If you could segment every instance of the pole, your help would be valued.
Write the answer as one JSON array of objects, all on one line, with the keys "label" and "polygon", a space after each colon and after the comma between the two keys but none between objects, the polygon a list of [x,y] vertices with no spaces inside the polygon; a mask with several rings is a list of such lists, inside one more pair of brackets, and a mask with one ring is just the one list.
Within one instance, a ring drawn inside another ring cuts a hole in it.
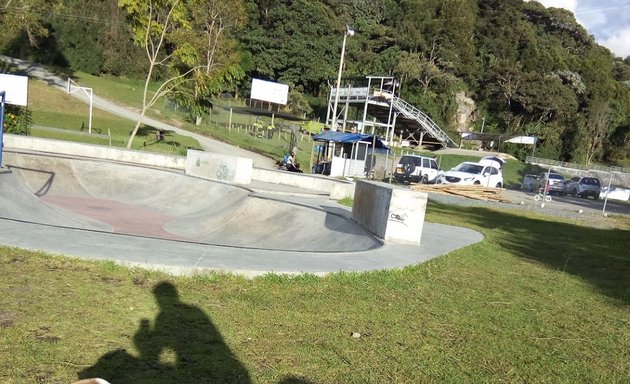
[{"label": "pole", "polygon": [[1,103],[0,112],[0,167],[2,167],[2,163],[3,145],[4,147],[3,141],[4,119],[5,110],[6,92],[4,91],[0,91],[0,105]]},{"label": "pole", "polygon": [[339,99],[339,94],[341,78],[342,71],[345,52],[345,47],[348,33],[345,33],[343,39],[342,48],[338,73],[335,92],[335,97],[331,127],[332,131],[337,131],[337,110]]},{"label": "pole", "polygon": [[606,209],[608,197],[610,190],[612,179],[613,174],[610,171],[609,177],[609,181],[605,198],[602,212],[603,216],[606,216]]},{"label": "pole", "polygon": [[91,134],[92,132],[92,122],[93,102],[93,92],[92,88],[87,88],[89,91],[89,114],[88,133]]},{"label": "pole", "polygon": [[228,127],[228,131],[231,132],[232,122],[232,120],[233,108],[230,108],[229,120]]},{"label": "pole", "polygon": [[376,140],[376,136],[377,135],[373,134],[372,148],[371,159],[371,166],[370,171],[371,179],[374,179],[374,175],[375,171],[374,172],[375,160],[375,154]]}]

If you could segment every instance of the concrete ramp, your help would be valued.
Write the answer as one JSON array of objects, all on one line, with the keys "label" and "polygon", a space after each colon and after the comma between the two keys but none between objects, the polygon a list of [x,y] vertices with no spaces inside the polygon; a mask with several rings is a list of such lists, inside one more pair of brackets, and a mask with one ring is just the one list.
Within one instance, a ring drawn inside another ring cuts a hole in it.
[{"label": "concrete ramp", "polygon": [[54,205],[48,204],[37,196],[33,191],[26,186],[23,180],[10,171],[0,172],[0,217],[9,220],[37,223],[54,226],[68,227],[93,230],[111,231],[112,227],[107,224]]},{"label": "concrete ramp", "polygon": [[1,180],[0,208],[14,219],[22,219],[31,222],[107,231],[129,235],[178,240],[204,244],[267,250],[322,252],[350,252],[363,251],[380,247],[380,242],[348,218],[322,209],[281,201],[258,195],[247,189],[218,182],[191,177],[177,172],[94,160],[26,153],[5,152],[5,164],[13,172]]}]

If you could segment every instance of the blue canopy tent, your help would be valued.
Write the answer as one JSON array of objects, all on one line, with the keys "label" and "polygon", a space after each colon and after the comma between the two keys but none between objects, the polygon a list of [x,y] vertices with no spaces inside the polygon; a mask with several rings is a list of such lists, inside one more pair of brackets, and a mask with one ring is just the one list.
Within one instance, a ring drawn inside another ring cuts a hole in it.
[{"label": "blue canopy tent", "polygon": [[329,142],[349,144],[355,143],[360,141],[372,144],[375,143],[375,152],[388,152],[391,150],[382,141],[380,138],[368,134],[350,133],[334,131],[327,131],[313,136],[313,141],[324,142]]},{"label": "blue canopy tent", "polygon": [[[327,131],[313,136],[313,140],[317,142],[323,142],[328,144],[319,146],[317,153],[317,164],[313,169],[313,173],[317,173],[335,176],[359,176],[363,174],[369,174],[375,161],[374,154],[379,153],[389,154],[390,150],[381,139],[373,135],[367,134],[339,132],[335,131]],[[340,165],[340,161],[335,161],[335,159],[343,159],[343,165]]]}]

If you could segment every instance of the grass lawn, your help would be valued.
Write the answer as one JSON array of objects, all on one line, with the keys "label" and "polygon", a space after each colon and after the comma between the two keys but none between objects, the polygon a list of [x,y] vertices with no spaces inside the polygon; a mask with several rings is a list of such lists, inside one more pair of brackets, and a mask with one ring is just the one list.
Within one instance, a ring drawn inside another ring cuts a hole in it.
[{"label": "grass lawn", "polygon": [[[630,375],[630,255],[627,251],[630,223],[621,223],[624,229],[606,230],[587,228],[532,215],[480,208],[452,207],[430,203],[426,219],[435,222],[461,225],[481,231],[486,237],[482,242],[428,262],[401,270],[369,273],[339,273],[320,278],[309,275],[293,278],[275,275],[248,280],[236,276],[212,274],[194,277],[173,277],[154,272],[119,267],[110,262],[92,262],[0,247],[0,383],[69,383],[82,371],[97,374],[104,368],[125,383],[199,383],[198,374],[211,382],[251,383],[477,383],[481,382],[624,383]],[[151,289],[165,280],[174,286],[181,297],[177,300],[162,291],[154,296]],[[158,307],[156,297],[165,303]]]},{"label": "grass lawn", "polygon": [[[134,121],[121,118],[95,108],[93,109],[92,124],[92,135],[88,135],[89,113],[88,105],[63,92],[48,86],[42,81],[32,80],[29,84],[29,108],[32,113],[34,126],[31,131],[32,136],[105,145],[109,145],[111,136],[111,145],[120,147],[124,147],[135,124]],[[164,141],[156,142],[155,137],[156,129],[146,126],[142,126],[132,148],[147,150],[154,152],[178,154],[185,154],[186,147],[201,149],[197,141],[187,136],[179,135],[173,132],[167,132]]]}]

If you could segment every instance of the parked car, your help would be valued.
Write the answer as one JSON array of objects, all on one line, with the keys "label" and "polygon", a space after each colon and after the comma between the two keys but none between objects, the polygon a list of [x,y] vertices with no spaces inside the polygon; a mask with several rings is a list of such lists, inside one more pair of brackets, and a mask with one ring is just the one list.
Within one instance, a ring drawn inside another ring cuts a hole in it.
[{"label": "parked car", "polygon": [[625,202],[630,202],[630,188],[620,185],[611,185],[609,190],[607,186],[601,188],[599,199],[605,199],[606,197],[610,200],[613,200]]},{"label": "parked car", "polygon": [[503,187],[503,176],[499,166],[493,162],[480,162],[479,163],[471,162],[465,162],[461,163],[454,168],[444,173],[444,174],[440,181],[445,184],[477,185],[493,187],[499,188]]},{"label": "parked car", "polygon": [[565,181],[564,177],[559,174],[551,172],[543,172],[536,177],[532,182],[530,191],[536,191],[543,190],[549,194],[554,193],[564,193]]},{"label": "parked car", "polygon": [[529,191],[529,192],[533,191],[533,185],[535,181],[539,176],[537,175],[530,174],[526,174],[524,177],[522,185],[522,189],[525,191]]},{"label": "parked car", "polygon": [[576,176],[565,182],[564,190],[565,194],[571,194],[576,197],[585,197],[592,196],[596,201],[599,197],[601,191],[601,187],[599,179],[594,177],[582,177]]},{"label": "parked car", "polygon": [[411,182],[427,184],[436,183],[441,172],[435,159],[428,157],[412,155],[403,155],[397,165],[393,177],[394,175],[395,180],[402,183],[407,182]]},{"label": "parked car", "polygon": [[484,164],[488,161],[491,161],[497,163],[495,164],[489,164],[498,166],[498,168],[502,170],[503,166],[506,164],[506,160],[496,156],[488,156],[481,158],[480,163]]}]

